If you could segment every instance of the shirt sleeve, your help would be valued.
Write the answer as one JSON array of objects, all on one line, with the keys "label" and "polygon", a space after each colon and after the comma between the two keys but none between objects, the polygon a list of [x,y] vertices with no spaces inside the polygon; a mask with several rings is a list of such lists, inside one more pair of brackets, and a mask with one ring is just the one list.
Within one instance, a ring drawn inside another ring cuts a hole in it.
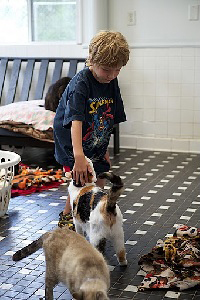
[{"label": "shirt sleeve", "polygon": [[114,117],[114,124],[120,123],[126,121],[126,116],[124,108],[123,101],[121,95],[120,90],[117,79],[116,80],[115,86],[116,98],[115,114]]},{"label": "shirt sleeve", "polygon": [[70,126],[72,121],[76,120],[80,121],[84,121],[85,119],[85,110],[87,95],[87,90],[86,85],[83,80],[76,83],[76,84],[73,88],[69,88],[66,95],[62,94],[64,95],[62,96],[67,98],[64,117],[63,124],[64,127],[68,127]]}]

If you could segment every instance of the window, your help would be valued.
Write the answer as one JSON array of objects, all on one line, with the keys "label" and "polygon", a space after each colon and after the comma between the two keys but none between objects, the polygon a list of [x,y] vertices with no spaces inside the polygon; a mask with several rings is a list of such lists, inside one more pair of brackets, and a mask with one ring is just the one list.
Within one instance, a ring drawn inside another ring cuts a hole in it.
[{"label": "window", "polygon": [[30,2],[32,5],[31,9],[32,15],[31,13],[32,19],[31,17],[32,39],[34,41],[75,41],[76,37],[75,32],[76,34],[76,1],[65,0],[57,1],[47,0],[49,1],[38,0],[34,0]]},{"label": "window", "polygon": [[69,42],[76,42],[78,38],[77,35],[77,31],[79,18],[77,16],[77,0],[61,0],[59,1],[53,0],[0,0],[0,23],[1,27],[7,30],[0,30],[0,39],[1,43],[26,43],[30,41],[43,42],[47,42],[51,41],[54,42],[58,41]]},{"label": "window", "polygon": [[28,20],[27,5],[26,0],[1,0],[0,3],[0,29],[1,27],[0,34],[0,43],[17,43],[28,42]]}]

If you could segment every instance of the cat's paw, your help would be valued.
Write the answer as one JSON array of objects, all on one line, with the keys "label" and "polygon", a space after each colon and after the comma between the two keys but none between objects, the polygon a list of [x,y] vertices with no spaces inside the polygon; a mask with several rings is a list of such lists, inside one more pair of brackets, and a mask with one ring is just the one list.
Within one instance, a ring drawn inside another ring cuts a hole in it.
[{"label": "cat's paw", "polygon": [[127,266],[128,263],[127,260],[126,260],[119,262],[120,267],[121,266],[125,266],[123,267]]}]

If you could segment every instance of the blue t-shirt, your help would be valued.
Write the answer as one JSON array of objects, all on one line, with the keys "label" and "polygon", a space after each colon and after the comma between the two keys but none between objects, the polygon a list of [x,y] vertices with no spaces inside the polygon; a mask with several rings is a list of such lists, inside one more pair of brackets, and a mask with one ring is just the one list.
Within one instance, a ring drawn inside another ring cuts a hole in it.
[{"label": "blue t-shirt", "polygon": [[55,159],[62,165],[73,167],[74,161],[73,151],[71,139],[71,122],[75,120],[82,121],[82,143],[84,154],[92,160],[97,173],[109,170],[109,163],[103,158],[107,150],[114,123],[115,124],[126,121],[126,118],[123,104],[119,88],[117,78],[108,83],[99,83],[94,77],[91,71],[86,67],[73,77],[64,92],[60,100],[54,120]]}]

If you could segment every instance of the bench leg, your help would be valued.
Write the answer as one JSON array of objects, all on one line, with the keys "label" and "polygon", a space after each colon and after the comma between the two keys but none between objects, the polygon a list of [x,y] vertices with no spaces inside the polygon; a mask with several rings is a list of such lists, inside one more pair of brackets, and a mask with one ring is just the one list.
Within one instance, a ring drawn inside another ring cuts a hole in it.
[{"label": "bench leg", "polygon": [[115,155],[119,154],[119,150],[120,146],[119,141],[119,124],[116,124],[113,129],[114,139],[114,155]]}]

